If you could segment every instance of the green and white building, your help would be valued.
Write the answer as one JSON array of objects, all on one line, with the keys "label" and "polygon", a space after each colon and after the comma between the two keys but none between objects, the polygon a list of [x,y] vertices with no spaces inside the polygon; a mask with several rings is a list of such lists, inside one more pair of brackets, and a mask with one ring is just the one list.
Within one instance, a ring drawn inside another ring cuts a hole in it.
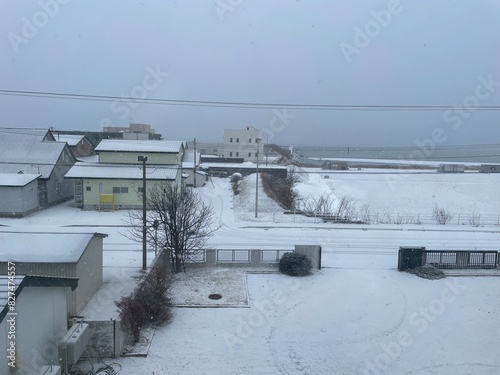
[{"label": "green and white building", "polygon": [[95,150],[98,154],[98,162],[76,163],[64,177],[74,180],[75,190],[75,206],[87,209],[113,208],[118,209],[142,208],[143,162],[139,161],[139,157],[147,156],[146,169],[146,188],[155,183],[165,182],[178,184],[182,184],[182,162],[184,154],[184,142],[176,141],[105,140],[102,140]]}]

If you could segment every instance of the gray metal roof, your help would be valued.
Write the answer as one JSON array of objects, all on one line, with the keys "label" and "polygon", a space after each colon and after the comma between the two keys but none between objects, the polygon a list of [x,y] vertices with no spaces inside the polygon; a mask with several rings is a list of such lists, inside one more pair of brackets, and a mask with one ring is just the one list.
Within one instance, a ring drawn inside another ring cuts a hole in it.
[{"label": "gray metal roof", "polygon": [[48,129],[38,128],[10,128],[6,127],[4,128],[0,128],[0,137],[3,137],[5,135],[18,135],[26,137],[27,136],[33,137],[40,141],[49,140],[54,140],[53,135]]},{"label": "gray metal roof", "polygon": [[[141,165],[105,164],[97,163],[80,163],[75,164],[66,174],[64,178],[77,179],[111,179],[134,180],[142,180],[143,176],[142,167]],[[179,169],[177,165],[166,166],[162,165],[147,165],[146,172],[146,178],[149,180],[175,180]]]},{"label": "gray metal roof", "polygon": [[58,160],[66,146],[66,142],[47,141],[43,141],[44,135],[42,135],[43,131],[39,129],[10,129],[0,128],[0,173],[15,173],[22,172],[26,174],[40,174],[43,179],[49,178]]},{"label": "gray metal roof", "polygon": [[10,187],[15,186],[19,186],[21,187],[26,185],[41,176],[38,174],[26,174],[0,173],[0,186]]},{"label": "gray metal roof", "polygon": [[94,151],[125,152],[166,153],[176,153],[180,152],[183,146],[183,142],[179,141],[170,141],[148,140],[102,140]]}]

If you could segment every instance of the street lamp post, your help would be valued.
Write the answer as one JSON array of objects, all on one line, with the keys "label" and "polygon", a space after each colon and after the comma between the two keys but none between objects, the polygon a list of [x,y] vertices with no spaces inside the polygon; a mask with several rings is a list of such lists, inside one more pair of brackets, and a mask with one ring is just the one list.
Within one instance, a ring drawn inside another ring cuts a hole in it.
[{"label": "street lamp post", "polygon": [[255,218],[258,218],[258,191],[259,171],[259,153],[260,141],[263,139],[259,137],[257,139],[256,137],[257,149],[256,156],[257,160],[256,165],[256,186],[255,205]]},{"label": "street lamp post", "polygon": [[138,156],[138,161],[143,163],[143,186],[142,190],[143,206],[143,225],[142,236],[143,234],[142,243],[142,269],[145,270],[147,269],[147,255],[146,238],[147,234],[146,201],[146,163],[149,157],[145,156]]}]

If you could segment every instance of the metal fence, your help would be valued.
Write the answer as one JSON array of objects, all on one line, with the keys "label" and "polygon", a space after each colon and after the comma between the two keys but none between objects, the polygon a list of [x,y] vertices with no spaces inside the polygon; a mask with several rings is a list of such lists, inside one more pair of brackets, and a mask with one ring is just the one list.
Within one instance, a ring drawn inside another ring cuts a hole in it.
[{"label": "metal fence", "polygon": [[293,250],[262,250],[262,255],[261,259],[263,263],[279,263],[280,260],[282,256],[286,253],[293,253]]},{"label": "metal fence", "polygon": [[438,268],[458,269],[483,268],[497,268],[498,262],[498,252],[494,251],[438,251],[424,250],[422,253],[422,261],[423,265],[431,265]]},{"label": "metal fence", "polygon": [[251,250],[217,250],[217,254],[216,261],[219,263],[229,262],[240,263],[250,263],[250,254]]}]

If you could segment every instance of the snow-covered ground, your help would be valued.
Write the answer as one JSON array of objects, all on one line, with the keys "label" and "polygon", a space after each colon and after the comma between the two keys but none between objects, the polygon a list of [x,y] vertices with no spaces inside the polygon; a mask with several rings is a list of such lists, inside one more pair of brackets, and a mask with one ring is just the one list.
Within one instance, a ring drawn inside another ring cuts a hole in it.
[{"label": "snow-covered ground", "polygon": [[[267,198],[260,188],[258,218],[254,217],[255,179],[254,175],[244,179],[239,196],[233,197],[228,179],[214,179],[199,190],[205,200],[210,202],[216,214],[215,226],[219,228],[209,242],[209,246],[260,248],[292,248],[296,244],[320,244],[323,248],[323,269],[305,278],[291,278],[278,274],[243,274],[241,270],[219,269],[216,275],[206,276],[199,272],[184,275],[190,279],[174,290],[177,304],[190,307],[175,307],[172,323],[157,330],[147,358],[121,358],[113,360],[122,366],[122,375],[156,374],[313,374],[466,375],[496,375],[500,373],[500,357],[497,349],[500,345],[500,291],[497,277],[450,277],[442,280],[430,281],[396,271],[398,246],[425,246],[431,249],[464,249],[499,250],[500,228],[494,225],[478,227],[453,223],[443,226],[429,222],[421,225],[376,224],[372,225],[333,225],[300,216],[283,215],[277,204]],[[497,188],[500,176],[467,173],[458,175],[412,174],[396,181],[392,190],[385,173],[328,173],[310,170],[298,188],[301,193],[317,196],[330,191],[339,195],[348,194],[375,209],[389,209],[400,212],[429,212],[433,202],[464,213],[474,207],[483,215],[493,215],[500,205],[500,196]],[[110,235],[105,241],[105,276],[109,292],[89,305],[87,313],[109,320],[115,312],[113,300],[132,289],[134,285],[130,275],[139,271],[141,263],[140,245],[123,237],[125,212],[81,211],[65,204],[22,219],[0,219],[3,230],[42,230],[56,226],[62,231],[99,231]],[[196,308],[196,297],[218,292],[230,297],[231,308]]]}]

